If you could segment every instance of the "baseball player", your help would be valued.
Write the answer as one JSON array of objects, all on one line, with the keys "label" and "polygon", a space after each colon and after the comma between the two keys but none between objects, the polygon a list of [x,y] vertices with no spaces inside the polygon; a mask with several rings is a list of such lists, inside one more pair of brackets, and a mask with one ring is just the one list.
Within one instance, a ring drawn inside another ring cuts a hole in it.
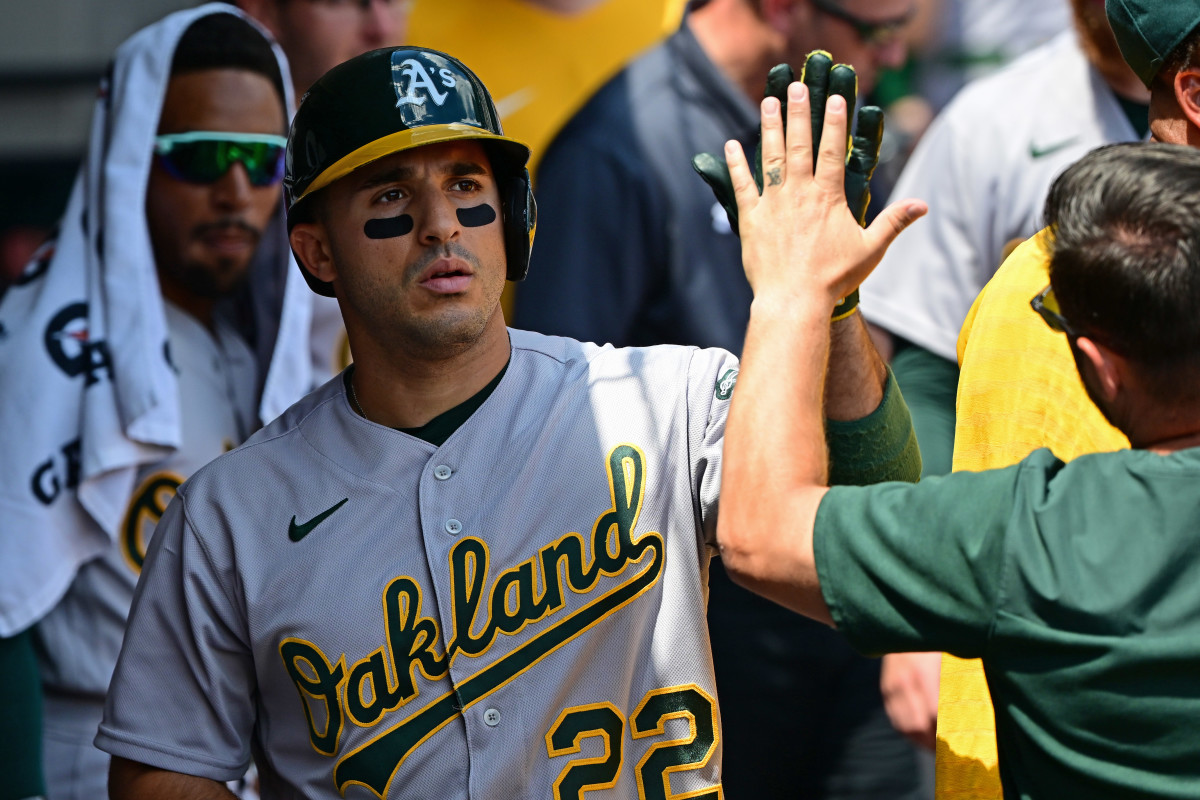
[{"label": "baseball player", "polygon": [[[1042,448],[1008,469],[953,474],[910,484],[828,488],[819,384],[829,357],[828,311],[879,262],[891,236],[925,210],[918,200],[893,205],[864,233],[839,198],[846,123],[839,117],[828,123],[814,175],[809,145],[791,124],[786,149],[777,116],[772,126],[763,118],[763,166],[786,176],[759,196],[739,147],[729,149],[742,227],[746,272],[756,294],[739,383],[728,421],[718,539],[727,568],[744,584],[801,613],[834,625],[863,653],[936,649],[984,659],[994,706],[1005,798],[1181,798],[1200,794],[1200,737],[1195,722],[1200,706],[1200,564],[1196,544],[1200,507],[1193,489],[1200,474],[1200,330],[1194,315],[1200,295],[1200,152],[1173,144],[1116,144],[1088,154],[1054,183],[1047,201],[1051,281],[1027,303],[1068,342],[1092,401],[1127,435],[1134,449],[1084,456],[1066,464]],[[790,112],[804,119],[803,97],[793,96]],[[764,492],[763,473],[777,475]]]},{"label": "baseball player", "polygon": [[98,101],[90,150],[56,240],[44,247],[0,305],[0,370],[6,375],[0,393],[6,454],[0,465],[3,562],[8,573],[0,590],[0,621],[17,627],[34,622],[44,693],[44,757],[48,799],[105,797],[109,756],[92,745],[147,543],[170,498],[190,473],[240,442],[310,388],[306,366],[308,294],[289,262],[281,197],[288,92],[286,66],[262,31],[229,5],[214,4],[170,16],[136,34],[119,49]]},{"label": "baseball player", "polygon": [[[476,76],[452,56],[421,48],[388,48],[355,58],[322,76],[302,103],[290,132],[286,178],[292,244],[313,290],[338,298],[350,338],[355,364],[182,486],[155,533],[96,744],[113,754],[113,798],[227,798],[219,782],[240,776],[254,751],[266,798],[528,797],[532,798],[721,797],[721,732],[704,618],[706,572],[714,542],[724,422],[739,362],[725,351],[677,347],[616,349],[507,329],[499,308],[503,282],[524,277],[535,222],[523,144],[503,135],[492,100]],[[829,406],[836,430],[832,457],[874,475],[914,476],[912,429],[885,372],[831,375]],[[850,365],[869,339],[855,315],[832,326]]]}]

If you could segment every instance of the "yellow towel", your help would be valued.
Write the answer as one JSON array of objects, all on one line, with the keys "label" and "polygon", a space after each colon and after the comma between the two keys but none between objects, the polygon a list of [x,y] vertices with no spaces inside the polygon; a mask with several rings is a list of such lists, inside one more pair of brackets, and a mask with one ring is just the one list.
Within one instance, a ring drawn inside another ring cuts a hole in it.
[{"label": "yellow towel", "polygon": [[[959,380],[953,470],[980,470],[1010,466],[1038,447],[1047,447],[1066,461],[1081,454],[1129,447],[1126,437],[1109,425],[1088,398],[1077,373],[1065,336],[1050,329],[1030,307],[1029,300],[1048,284],[1048,261],[1044,246],[1046,231],[1041,232],[1014,251],[975,300],[960,334],[957,352],[962,371]],[[980,661],[962,660],[946,655],[942,662],[936,759],[937,799],[942,800],[999,800],[1002,796],[998,771],[993,709]]]}]

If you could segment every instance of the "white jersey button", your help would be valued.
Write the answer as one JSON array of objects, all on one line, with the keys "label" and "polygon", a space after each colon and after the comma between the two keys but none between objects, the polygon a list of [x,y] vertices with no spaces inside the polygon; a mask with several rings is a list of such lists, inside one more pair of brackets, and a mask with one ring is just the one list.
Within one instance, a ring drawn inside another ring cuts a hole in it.
[{"label": "white jersey button", "polygon": [[452,469],[446,465],[439,465],[433,470],[433,474],[436,479],[440,481],[444,481],[450,478],[453,473]]},{"label": "white jersey button", "polygon": [[498,709],[490,708],[484,712],[484,722],[490,727],[495,727],[499,725],[500,719],[500,713]]},{"label": "white jersey button", "polygon": [[451,518],[446,521],[445,526],[446,532],[453,535],[459,534],[462,530],[462,523],[456,519]]}]

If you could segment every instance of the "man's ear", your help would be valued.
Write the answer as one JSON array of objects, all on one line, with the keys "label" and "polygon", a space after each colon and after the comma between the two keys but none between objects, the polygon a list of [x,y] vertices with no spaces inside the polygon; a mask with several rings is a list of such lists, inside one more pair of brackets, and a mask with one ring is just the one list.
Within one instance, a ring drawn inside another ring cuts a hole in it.
[{"label": "man's ear", "polygon": [[1200,129],[1200,70],[1190,68],[1181,70],[1174,76],[1173,85],[1176,102],[1181,112],[1193,128]]},{"label": "man's ear", "polygon": [[320,223],[296,223],[289,235],[291,247],[300,265],[318,280],[331,283],[338,277],[326,231]]},{"label": "man's ear", "polygon": [[1105,401],[1112,403],[1126,382],[1127,363],[1123,357],[1104,345],[1085,336],[1079,336],[1076,340],[1076,347],[1090,366],[1096,379],[1096,385],[1100,390]]}]

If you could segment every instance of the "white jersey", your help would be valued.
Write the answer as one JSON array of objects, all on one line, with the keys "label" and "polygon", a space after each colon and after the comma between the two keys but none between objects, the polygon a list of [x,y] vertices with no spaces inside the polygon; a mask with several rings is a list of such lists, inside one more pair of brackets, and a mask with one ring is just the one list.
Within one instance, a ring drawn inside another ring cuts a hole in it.
[{"label": "white jersey", "polygon": [[502,798],[719,796],[721,742],[705,618],[707,565],[714,551],[721,443],[738,361],[726,351],[676,347],[617,349],[511,330],[511,360],[495,391],[441,447],[365,420],[352,411],[341,377],[323,386],[238,449],[192,476],[164,516],[148,558],[96,745],[116,755],[221,781],[241,775],[253,747],[267,798]]},{"label": "white jersey", "polygon": [[1067,0],[946,0],[942,5],[939,22],[935,27],[935,40],[928,46],[918,77],[920,94],[931,102],[936,110],[942,108],[965,83],[992,73],[1018,57],[1071,29],[1073,25],[1071,5]]},{"label": "white jersey", "polygon": [[928,202],[930,212],[895,241],[878,267],[862,286],[862,310],[868,320],[949,360],[955,360],[957,335],[973,300],[1000,265],[1004,246],[1014,239],[1030,237],[1039,230],[1045,197],[1054,178],[1086,152],[1105,144],[1136,140],[1136,133],[1111,89],[1088,63],[1073,32],[1060,37],[994,75],[967,86],[932,124],[905,168],[892,194],[893,199],[917,198]]}]

